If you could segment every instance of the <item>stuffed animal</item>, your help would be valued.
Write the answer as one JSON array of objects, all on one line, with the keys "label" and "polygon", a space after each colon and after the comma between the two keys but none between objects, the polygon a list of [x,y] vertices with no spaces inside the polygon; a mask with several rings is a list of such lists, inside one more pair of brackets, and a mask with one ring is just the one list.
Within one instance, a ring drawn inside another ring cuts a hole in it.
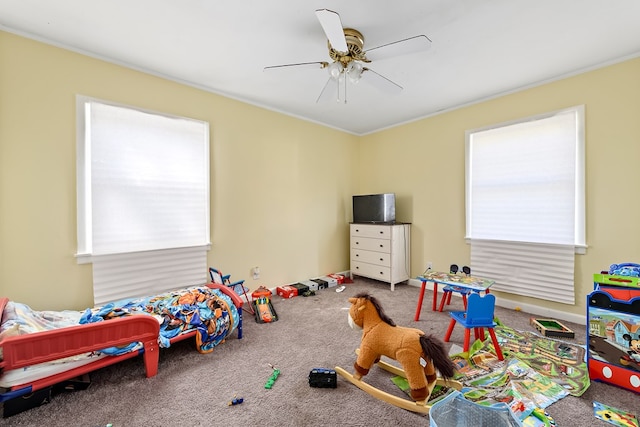
[{"label": "stuffed animal", "polygon": [[363,330],[362,339],[358,356],[354,366],[355,371],[354,378],[359,380],[368,373],[372,365],[378,362],[383,355],[399,362],[404,369],[410,388],[410,395],[415,401],[420,402],[426,401],[430,395],[431,385],[437,380],[436,368],[444,379],[452,378],[455,372],[455,366],[446,353],[443,342],[432,336],[426,336],[424,332],[418,329],[397,326],[384,312],[377,299],[364,292],[348,299],[351,304],[349,315],[349,323],[352,328],[358,327]]}]

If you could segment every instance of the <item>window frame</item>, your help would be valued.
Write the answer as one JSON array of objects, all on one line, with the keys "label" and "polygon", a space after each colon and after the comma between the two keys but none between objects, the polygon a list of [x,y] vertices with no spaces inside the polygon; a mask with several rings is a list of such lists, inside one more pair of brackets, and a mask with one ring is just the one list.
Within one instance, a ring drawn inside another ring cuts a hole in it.
[{"label": "window frame", "polygon": [[465,239],[468,243],[474,240],[471,221],[474,214],[470,211],[473,207],[472,200],[472,185],[473,174],[471,169],[472,165],[472,152],[473,136],[478,133],[536,121],[544,120],[562,114],[575,114],[575,141],[576,147],[574,161],[575,161],[574,214],[574,239],[573,243],[576,253],[581,254],[586,253],[586,214],[585,191],[585,109],[583,104],[571,107],[535,115],[491,125],[466,131],[465,139]]},{"label": "window frame", "polygon": [[[93,253],[93,229],[91,216],[92,208],[91,180],[92,176],[91,164],[92,160],[92,148],[89,134],[90,126],[87,107],[87,103],[94,103],[126,109],[161,117],[197,122],[203,126],[203,160],[205,164],[203,182],[206,200],[203,201],[206,218],[203,228],[202,243],[188,247],[201,247],[208,251],[211,247],[210,232],[210,138],[209,124],[205,121],[169,114],[82,95],[76,95],[76,149],[77,223],[77,251],[75,255],[78,264],[91,263],[95,256],[100,256]],[[175,249],[169,247],[159,249]]]}]

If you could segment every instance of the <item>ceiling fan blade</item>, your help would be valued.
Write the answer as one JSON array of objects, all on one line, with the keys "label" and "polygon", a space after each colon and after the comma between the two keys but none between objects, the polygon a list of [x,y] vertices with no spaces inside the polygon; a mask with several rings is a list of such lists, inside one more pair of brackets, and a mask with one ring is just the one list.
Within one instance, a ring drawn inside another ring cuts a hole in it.
[{"label": "ceiling fan blade", "polygon": [[269,66],[264,67],[263,71],[271,71],[281,69],[290,69],[294,67],[298,69],[302,68],[311,69],[322,69],[328,67],[328,62],[307,62],[303,63],[296,63],[279,65]]},{"label": "ceiling fan blade", "polygon": [[347,53],[348,49],[340,17],[338,13],[327,9],[317,9],[315,12],[318,19],[332,48],[342,53]]},{"label": "ceiling fan blade", "polygon": [[386,93],[393,94],[400,93],[404,88],[389,79],[374,71],[369,68],[364,67],[362,75],[361,80],[373,86]]},{"label": "ceiling fan blade", "polygon": [[428,50],[431,45],[431,41],[426,35],[419,35],[409,38],[400,40],[369,49],[365,52],[368,59],[371,60],[378,60]]}]

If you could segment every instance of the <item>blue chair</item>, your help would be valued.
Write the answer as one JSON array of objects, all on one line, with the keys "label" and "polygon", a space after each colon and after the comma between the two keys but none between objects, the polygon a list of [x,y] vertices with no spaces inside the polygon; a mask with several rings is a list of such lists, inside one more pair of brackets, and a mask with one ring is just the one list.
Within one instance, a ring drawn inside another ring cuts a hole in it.
[{"label": "blue chair", "polygon": [[244,286],[244,280],[240,280],[235,282],[231,282],[230,275],[223,275],[221,271],[215,268],[210,267],[209,270],[210,276],[213,283],[221,284],[226,286],[230,288],[237,294],[244,297],[249,307],[249,311],[243,307],[244,310],[251,314],[255,314],[253,307],[249,298],[248,293],[250,290],[248,287]]},{"label": "blue chair", "polygon": [[451,320],[444,339],[445,342],[449,342],[450,337],[457,322],[464,326],[465,332],[463,350],[465,352],[469,351],[470,339],[470,332],[473,327],[475,339],[480,339],[484,340],[484,328],[487,328],[499,360],[504,360],[494,329],[497,325],[494,321],[495,296],[491,294],[485,295],[484,297],[477,293],[472,293],[468,298],[467,311],[450,312]]},{"label": "blue chair", "polygon": [[[441,302],[438,310],[442,313],[445,303],[450,306],[452,293],[455,292],[460,293],[462,297],[465,310],[467,306],[467,297],[471,292],[469,289],[458,287],[452,285],[448,285],[443,288],[443,294]],[[450,267],[450,274],[457,274],[459,270],[459,266],[453,263]],[[471,271],[470,267],[466,266],[462,266],[462,271],[466,276],[470,275]]]}]

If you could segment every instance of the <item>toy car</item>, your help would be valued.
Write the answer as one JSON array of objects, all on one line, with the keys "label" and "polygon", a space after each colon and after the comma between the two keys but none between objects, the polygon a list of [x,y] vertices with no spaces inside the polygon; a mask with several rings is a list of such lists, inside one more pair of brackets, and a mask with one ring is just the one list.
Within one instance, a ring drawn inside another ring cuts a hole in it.
[{"label": "toy car", "polygon": [[337,376],[335,370],[331,369],[321,368],[313,368],[309,374],[309,384],[311,387],[324,388],[337,388]]}]

